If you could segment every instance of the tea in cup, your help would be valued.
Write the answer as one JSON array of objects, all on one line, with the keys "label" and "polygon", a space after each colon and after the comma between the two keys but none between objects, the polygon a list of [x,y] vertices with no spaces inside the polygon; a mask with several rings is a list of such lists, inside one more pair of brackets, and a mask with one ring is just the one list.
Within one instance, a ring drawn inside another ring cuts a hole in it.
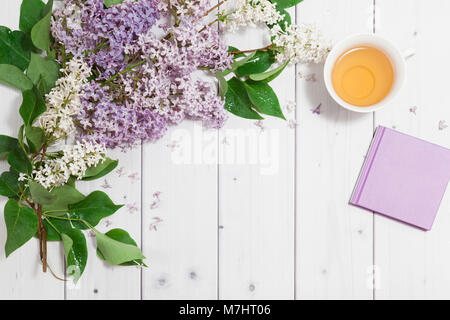
[{"label": "tea in cup", "polygon": [[350,110],[360,112],[372,112],[379,109],[388,103],[399,91],[405,77],[405,64],[402,56],[395,46],[383,38],[375,35],[357,35],[346,39],[335,45],[327,58],[324,69],[324,78],[327,89],[330,94],[338,104]]}]

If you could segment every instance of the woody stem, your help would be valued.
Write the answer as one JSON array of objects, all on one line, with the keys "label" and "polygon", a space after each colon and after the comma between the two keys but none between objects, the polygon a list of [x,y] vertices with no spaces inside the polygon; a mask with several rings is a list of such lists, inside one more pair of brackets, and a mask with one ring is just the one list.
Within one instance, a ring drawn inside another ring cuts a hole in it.
[{"label": "woody stem", "polygon": [[40,203],[39,205],[38,203],[36,212],[38,217],[38,232],[40,247],[40,256],[43,266],[43,272],[47,272],[47,233],[44,227],[42,216],[42,209]]},{"label": "woody stem", "polygon": [[239,51],[232,51],[229,53],[234,54],[246,53],[253,52],[258,50],[262,50],[261,51],[270,49],[273,45],[274,44],[271,44],[265,47],[254,49],[245,50]]},{"label": "woody stem", "polygon": [[221,1],[217,4],[211,8],[207,11],[206,12],[201,18],[205,17],[206,16],[221,5],[227,1],[228,0],[223,0]]}]

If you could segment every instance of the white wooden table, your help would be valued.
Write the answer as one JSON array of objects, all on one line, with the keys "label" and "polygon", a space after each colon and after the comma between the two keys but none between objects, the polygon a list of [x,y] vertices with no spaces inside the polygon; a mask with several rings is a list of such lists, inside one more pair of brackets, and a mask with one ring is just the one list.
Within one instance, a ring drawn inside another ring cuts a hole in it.
[{"label": "white wooden table", "polygon": [[[305,0],[290,12],[297,22],[316,23],[330,40],[337,41],[350,34],[375,32],[392,40],[407,53],[407,83],[399,97],[382,111],[371,114],[355,114],[338,107],[326,93],[321,76],[322,66],[299,66],[290,68],[274,82],[282,105],[295,100],[298,108],[288,115],[290,123],[272,119],[263,122],[263,130],[254,122],[231,117],[225,128],[218,132],[202,131],[198,124],[186,122],[180,127],[172,128],[167,136],[156,144],[146,144],[127,153],[114,151],[112,156],[120,159],[120,168],[108,177],[82,188],[86,192],[96,189],[107,191],[115,201],[127,204],[116,215],[101,224],[101,230],[124,226],[141,245],[150,265],[147,269],[108,267],[95,256],[95,239],[88,236],[89,262],[79,287],[56,280],[49,274],[42,274],[39,264],[37,241],[31,241],[6,260],[4,255],[5,229],[2,213],[0,220],[0,299],[7,299],[141,299],[341,299],[450,298],[450,198],[446,196],[431,232],[425,232],[347,205],[375,127],[380,124],[450,147],[450,128],[445,128],[450,121],[450,103],[448,73],[450,69],[450,42],[444,37],[450,28],[450,0]],[[1,106],[0,133],[15,135],[19,123],[18,108],[22,98],[10,89],[0,87]],[[233,161],[219,161],[220,157],[238,149],[237,129],[262,143],[263,163],[255,164],[249,156]],[[20,0],[2,0],[0,23],[17,29]],[[258,47],[266,42],[256,30],[228,38],[231,44],[241,48]],[[63,274],[62,247],[53,242],[49,247],[49,261],[57,274]],[[313,112],[320,103],[320,114]],[[191,152],[191,164],[185,162]]]}]

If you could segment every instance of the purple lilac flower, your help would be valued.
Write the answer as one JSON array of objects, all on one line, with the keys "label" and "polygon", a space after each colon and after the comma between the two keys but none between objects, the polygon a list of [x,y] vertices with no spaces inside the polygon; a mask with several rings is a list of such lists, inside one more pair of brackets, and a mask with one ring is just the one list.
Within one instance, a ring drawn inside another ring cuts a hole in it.
[{"label": "purple lilac flower", "polygon": [[105,9],[103,0],[87,0],[83,2],[76,0],[64,0],[63,7],[54,11],[54,18],[52,24],[52,31],[54,38],[65,46],[65,51],[76,56],[84,56],[88,52],[87,61],[91,67],[98,66],[102,71],[101,77],[105,79],[127,67],[127,60],[124,53],[125,46],[134,44],[138,39],[139,35],[146,33],[155,23],[159,16],[156,0],[126,0],[121,4]]},{"label": "purple lilac flower", "polygon": [[[55,14],[55,20],[52,25],[53,34],[58,41],[65,46],[67,52],[84,57],[99,74],[96,79],[85,85],[81,100],[83,111],[76,118],[81,138],[103,143],[112,148],[118,146],[125,147],[133,145],[137,140],[156,141],[164,135],[169,125],[178,124],[186,118],[202,121],[206,127],[221,128],[228,117],[224,107],[224,101],[218,96],[216,87],[213,83],[197,77],[198,69],[207,69],[213,73],[229,69],[233,59],[229,54],[215,27],[206,25],[200,19],[209,7],[209,0],[197,0],[182,2],[170,1],[171,10],[176,9],[181,21],[175,25],[162,22],[159,26],[167,36],[157,37],[154,30],[149,30],[158,18],[154,0],[125,0],[123,4],[104,9],[102,0],[87,0],[83,3],[75,0],[65,0],[65,7]],[[167,9],[162,4],[170,2],[162,0],[157,3],[163,17],[167,16]]]},{"label": "purple lilac flower", "polygon": [[[202,67],[208,68],[213,72],[227,70],[232,62],[232,57],[228,54],[226,46],[220,40],[217,31],[212,27],[206,27],[200,33],[199,30],[204,26],[193,21],[187,21],[179,26],[170,28],[169,32],[174,36],[170,39],[158,39],[151,33],[142,36],[138,42],[139,47],[130,48],[128,54],[135,54],[140,51],[142,57],[148,62],[136,70],[123,76],[121,80],[124,85],[126,95],[139,104],[152,108],[158,113],[162,115],[172,124],[176,124],[182,121],[185,117],[202,120],[204,124],[210,127],[219,128],[223,125],[226,119],[226,112],[223,107],[225,102],[218,97],[216,87],[211,83],[196,78],[195,72]],[[135,77],[139,75],[140,81],[136,82]]]},{"label": "purple lilac flower", "polygon": [[127,147],[133,145],[137,140],[155,141],[161,138],[165,133],[167,129],[167,121],[161,116],[150,109],[144,109],[126,102],[123,104],[116,103],[106,89],[96,82],[91,82],[84,87],[85,94],[81,97],[81,101],[83,108],[82,113],[75,119],[79,122],[81,138],[105,143],[107,147],[113,148],[117,146]]},{"label": "purple lilac flower", "polygon": [[197,20],[203,17],[207,11],[211,8],[210,0],[188,0],[190,1],[182,0],[169,0],[171,1],[163,0],[158,1],[158,8],[163,16],[169,16],[172,12],[176,11],[178,18],[182,21],[186,18],[193,18]]}]

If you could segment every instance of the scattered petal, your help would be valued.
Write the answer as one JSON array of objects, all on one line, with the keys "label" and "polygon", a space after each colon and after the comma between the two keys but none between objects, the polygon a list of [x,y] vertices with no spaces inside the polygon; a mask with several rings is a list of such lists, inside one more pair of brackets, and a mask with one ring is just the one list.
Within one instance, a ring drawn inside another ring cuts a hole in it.
[{"label": "scattered petal", "polygon": [[441,120],[440,119],[439,124],[438,126],[439,130],[443,130],[447,128],[448,126],[445,120]]},{"label": "scattered petal", "polygon": [[296,120],[292,119],[290,119],[289,121],[288,119],[288,124],[287,124],[289,128],[294,129],[296,128],[298,124],[297,124]]},{"label": "scattered petal", "polygon": [[123,167],[121,167],[116,171],[119,177],[121,177],[125,175],[126,174],[125,172],[125,168]]},{"label": "scattered petal", "polygon": [[307,75],[303,74],[300,70],[300,72],[298,72],[298,76],[308,82],[315,82],[317,81],[316,76],[316,74],[315,73],[305,74]]},{"label": "scattered petal", "polygon": [[266,128],[264,125],[264,124],[262,120],[259,120],[255,122],[254,123],[255,126],[259,127],[261,132],[264,132]]},{"label": "scattered petal", "polygon": [[296,106],[296,102],[292,100],[289,100],[286,105],[285,109],[286,109],[288,113],[291,113],[294,109],[295,111]]},{"label": "scattered petal", "polygon": [[415,115],[416,115],[417,107],[418,106],[412,106],[409,110],[409,112],[414,114]]},{"label": "scattered petal", "polygon": [[158,226],[162,221],[163,223],[163,219],[162,219],[159,217],[154,217],[152,218],[153,222],[150,223],[149,230],[152,231],[152,230],[157,231]]},{"label": "scattered petal", "polygon": [[225,136],[222,140],[221,143],[225,145],[230,145],[230,142],[228,141],[228,137]]},{"label": "scattered petal", "polygon": [[311,110],[313,114],[315,114],[320,115],[321,113],[321,109],[322,103],[319,103],[319,104],[316,108]]},{"label": "scattered petal", "polygon": [[158,191],[154,193],[153,196],[154,199],[150,206],[151,211],[152,210],[155,209],[159,207],[161,201],[160,197],[161,193],[162,192]]},{"label": "scattered petal", "polygon": [[140,180],[139,173],[135,172],[136,173],[133,173],[128,176],[132,181],[132,183],[136,181],[139,181]]},{"label": "scattered petal", "polygon": [[416,54],[415,49],[411,48],[407,49],[403,52],[404,59],[407,60],[412,57]]},{"label": "scattered petal", "polygon": [[109,189],[112,188],[111,184],[105,179],[104,178],[104,183],[100,186],[105,189]]},{"label": "scattered petal", "polygon": [[179,142],[174,140],[175,141],[171,141],[168,145],[167,143],[167,146],[172,152],[176,150],[176,149],[180,147],[180,146]]},{"label": "scattered petal", "polygon": [[134,213],[138,211],[139,209],[135,201],[134,203],[128,204],[126,205],[126,209],[127,208],[129,213]]}]

